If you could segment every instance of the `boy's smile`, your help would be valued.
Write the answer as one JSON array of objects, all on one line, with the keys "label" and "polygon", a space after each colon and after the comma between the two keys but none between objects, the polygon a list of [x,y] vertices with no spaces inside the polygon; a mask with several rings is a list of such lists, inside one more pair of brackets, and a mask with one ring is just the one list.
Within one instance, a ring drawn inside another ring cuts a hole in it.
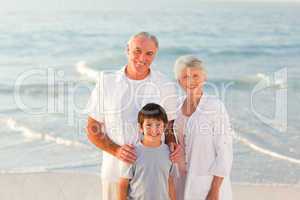
[{"label": "boy's smile", "polygon": [[140,131],[144,134],[143,142],[147,143],[160,144],[161,142],[161,136],[163,135],[165,127],[164,122],[161,120],[154,119],[150,118],[146,118],[143,123],[142,127],[140,127]]}]

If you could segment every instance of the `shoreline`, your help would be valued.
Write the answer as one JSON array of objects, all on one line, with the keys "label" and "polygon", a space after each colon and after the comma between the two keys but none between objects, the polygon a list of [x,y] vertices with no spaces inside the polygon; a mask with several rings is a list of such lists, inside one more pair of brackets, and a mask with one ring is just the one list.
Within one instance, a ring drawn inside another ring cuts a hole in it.
[{"label": "shoreline", "polygon": [[[101,200],[101,180],[99,175],[90,173],[68,172],[39,172],[37,173],[29,173],[7,174],[0,174],[0,199],[7,200],[17,200],[21,199],[26,200],[54,200],[52,199],[61,200]],[[265,199],[280,200],[286,199],[291,200],[296,200],[300,195],[300,185],[267,185],[241,184],[233,183],[233,192],[234,200],[267,200]]]}]

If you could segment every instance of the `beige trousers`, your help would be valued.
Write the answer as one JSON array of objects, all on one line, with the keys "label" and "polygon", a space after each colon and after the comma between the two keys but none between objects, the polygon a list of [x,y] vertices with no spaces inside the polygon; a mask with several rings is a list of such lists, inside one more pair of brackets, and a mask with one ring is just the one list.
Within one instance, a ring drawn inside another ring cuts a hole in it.
[{"label": "beige trousers", "polygon": [[102,200],[117,200],[118,198],[118,183],[116,182],[112,182],[106,181],[102,179]]}]

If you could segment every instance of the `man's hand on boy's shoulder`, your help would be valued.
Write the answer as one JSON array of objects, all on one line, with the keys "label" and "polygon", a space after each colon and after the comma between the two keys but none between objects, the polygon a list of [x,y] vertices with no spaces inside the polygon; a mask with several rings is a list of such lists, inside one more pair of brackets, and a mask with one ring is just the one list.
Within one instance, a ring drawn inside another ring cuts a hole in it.
[{"label": "man's hand on boy's shoulder", "polygon": [[120,146],[117,151],[116,156],[118,159],[129,164],[133,164],[136,160],[137,156],[136,155],[135,147],[133,145],[129,144],[125,144],[125,145]]},{"label": "man's hand on boy's shoulder", "polygon": [[180,144],[172,143],[170,143],[169,145],[170,153],[171,151],[170,156],[170,160],[174,163],[178,163],[183,155],[183,149]]}]

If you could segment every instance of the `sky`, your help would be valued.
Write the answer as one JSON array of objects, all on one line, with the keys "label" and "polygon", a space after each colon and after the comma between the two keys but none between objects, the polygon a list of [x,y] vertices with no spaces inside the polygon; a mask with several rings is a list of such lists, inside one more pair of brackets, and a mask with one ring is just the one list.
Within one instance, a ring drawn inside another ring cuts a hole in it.
[{"label": "sky", "polygon": [[209,2],[262,2],[266,3],[285,2],[295,2],[300,3],[300,0],[0,0],[0,11],[37,10],[88,10],[92,9],[115,8],[133,8],[131,7],[139,8],[154,8],[164,6],[179,6],[198,5],[202,3]]}]

